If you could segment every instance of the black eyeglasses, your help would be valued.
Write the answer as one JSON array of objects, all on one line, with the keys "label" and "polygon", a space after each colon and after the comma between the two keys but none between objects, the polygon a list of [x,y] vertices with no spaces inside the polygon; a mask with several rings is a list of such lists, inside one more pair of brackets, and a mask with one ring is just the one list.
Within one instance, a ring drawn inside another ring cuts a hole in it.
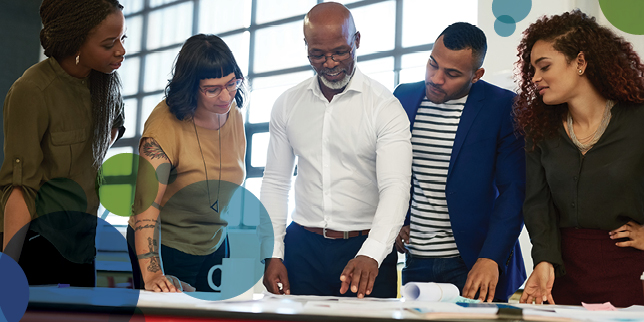
[{"label": "black eyeglasses", "polygon": [[310,54],[307,56],[310,62],[316,64],[325,63],[329,57],[335,62],[341,62],[350,58],[354,49],[355,41],[357,35],[357,31],[354,35],[350,51],[341,51],[334,54],[328,56],[324,55],[312,55]]},{"label": "black eyeglasses", "polygon": [[200,87],[200,91],[201,91],[209,98],[215,98],[219,96],[224,88],[230,92],[232,92],[231,93],[235,91],[240,87],[243,80],[244,79],[233,79],[232,81],[225,85],[212,85],[206,86],[206,88],[205,89]]}]

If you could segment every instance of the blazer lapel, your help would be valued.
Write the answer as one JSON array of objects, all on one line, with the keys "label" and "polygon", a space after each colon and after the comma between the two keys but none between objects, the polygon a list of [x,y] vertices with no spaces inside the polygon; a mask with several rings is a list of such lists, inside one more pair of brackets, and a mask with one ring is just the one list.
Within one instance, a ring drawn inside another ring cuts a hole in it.
[{"label": "blazer lapel", "polygon": [[455,162],[457,159],[465,139],[467,136],[470,128],[478,114],[481,110],[483,106],[483,101],[485,97],[484,88],[484,82],[481,80],[473,84],[468,95],[457,129],[454,143],[451,154],[447,180],[449,181]]}]

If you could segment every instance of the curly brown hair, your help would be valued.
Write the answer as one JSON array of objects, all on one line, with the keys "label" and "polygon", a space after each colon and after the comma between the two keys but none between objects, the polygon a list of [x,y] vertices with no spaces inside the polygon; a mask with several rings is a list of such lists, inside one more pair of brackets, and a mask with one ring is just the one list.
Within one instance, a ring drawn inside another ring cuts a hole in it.
[{"label": "curly brown hair", "polygon": [[534,146],[541,140],[555,136],[558,128],[568,111],[567,103],[548,106],[543,102],[543,98],[538,94],[532,80],[535,70],[531,63],[531,52],[535,43],[540,40],[552,42],[554,49],[564,54],[569,63],[583,51],[587,64],[585,75],[604,98],[623,103],[644,103],[644,66],[631,44],[605,27],[599,25],[594,17],[590,17],[579,10],[574,10],[563,14],[541,18],[527,28],[523,33],[523,38],[518,47],[518,60],[515,65],[518,72],[514,77],[519,86],[519,94],[513,109],[517,130],[531,140]]}]

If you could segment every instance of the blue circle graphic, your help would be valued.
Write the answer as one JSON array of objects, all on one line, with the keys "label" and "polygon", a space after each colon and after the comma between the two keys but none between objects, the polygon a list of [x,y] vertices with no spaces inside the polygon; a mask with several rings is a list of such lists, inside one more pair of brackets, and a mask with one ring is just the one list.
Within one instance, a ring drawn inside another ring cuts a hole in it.
[{"label": "blue circle graphic", "polygon": [[519,22],[525,18],[529,13],[531,9],[532,4],[532,0],[494,0],[492,6],[493,13],[496,18],[503,16],[509,16],[513,18],[515,22]]},{"label": "blue circle graphic", "polygon": [[516,29],[516,24],[511,20],[513,19],[509,16],[499,16],[496,21],[495,19],[494,27],[495,31],[498,35],[503,37],[507,37],[513,34]]},{"label": "blue circle graphic", "polygon": [[20,321],[26,310],[29,299],[29,286],[25,274],[17,262],[8,255],[3,253],[0,253],[0,278],[0,321],[15,322]]},{"label": "blue circle graphic", "polygon": [[[256,283],[262,279],[264,270],[262,259],[272,257],[274,243],[272,223],[266,209],[255,195],[243,187],[227,181],[205,180],[188,185],[177,192],[162,206],[167,212],[161,211],[159,218],[161,223],[160,227],[161,243],[160,251],[161,263],[165,275],[171,275],[185,281],[177,275],[190,271],[194,273],[199,272],[195,281],[196,292],[185,292],[186,295],[203,300],[224,300],[233,298],[243,294],[252,289]],[[229,248],[227,257],[195,263],[190,266],[185,262],[174,272],[176,254],[177,250],[186,253],[184,249],[171,249],[176,246],[183,248],[181,244],[190,241],[190,245],[202,245],[210,243],[209,238],[216,242],[211,247],[211,254],[216,257],[221,248]],[[200,227],[196,228],[191,223],[195,220],[200,220]],[[178,222],[186,224],[182,227],[169,227]],[[206,240],[195,240],[206,236]],[[168,257],[164,253],[164,249],[168,251]],[[226,226],[234,226],[232,230]],[[206,273],[205,280],[202,272]]]},{"label": "blue circle graphic", "polygon": [[492,4],[492,9],[493,13],[496,18],[494,25],[495,32],[500,36],[507,37],[513,34],[516,29],[516,23],[524,19],[528,15],[531,10],[532,4],[532,0],[494,0]]}]

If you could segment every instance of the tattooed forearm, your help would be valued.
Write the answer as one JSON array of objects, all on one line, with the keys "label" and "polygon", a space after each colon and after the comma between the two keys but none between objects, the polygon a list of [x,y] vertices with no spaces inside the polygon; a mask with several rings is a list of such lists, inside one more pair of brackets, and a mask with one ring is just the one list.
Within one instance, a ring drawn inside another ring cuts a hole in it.
[{"label": "tattooed forearm", "polygon": [[135,227],[135,231],[137,231],[147,228],[156,228],[156,225],[152,224],[147,224],[149,225],[139,226]]},{"label": "tattooed forearm", "polygon": [[159,257],[151,257],[151,259],[150,263],[147,268],[149,272],[151,272],[155,273],[161,270],[159,263]]},{"label": "tattooed forearm", "polygon": [[150,262],[147,268],[148,271],[155,273],[159,271],[160,269],[158,253],[158,249],[157,240],[150,237],[148,237],[148,243],[149,253],[147,254],[154,253],[158,254],[155,256],[150,257]]},{"label": "tattooed forearm", "polygon": [[137,255],[137,258],[140,259],[145,259],[155,257],[159,257],[159,254],[156,252],[149,252],[149,253]]},{"label": "tattooed forearm", "polygon": [[140,219],[142,220],[137,220],[135,221],[135,225],[140,223],[143,222],[152,222],[157,223],[158,221],[159,220],[149,219]]},{"label": "tattooed forearm", "polygon": [[169,161],[169,159],[158,143],[152,138],[145,138],[143,144],[141,148],[144,155],[148,156],[151,160],[157,159],[161,159]]}]

